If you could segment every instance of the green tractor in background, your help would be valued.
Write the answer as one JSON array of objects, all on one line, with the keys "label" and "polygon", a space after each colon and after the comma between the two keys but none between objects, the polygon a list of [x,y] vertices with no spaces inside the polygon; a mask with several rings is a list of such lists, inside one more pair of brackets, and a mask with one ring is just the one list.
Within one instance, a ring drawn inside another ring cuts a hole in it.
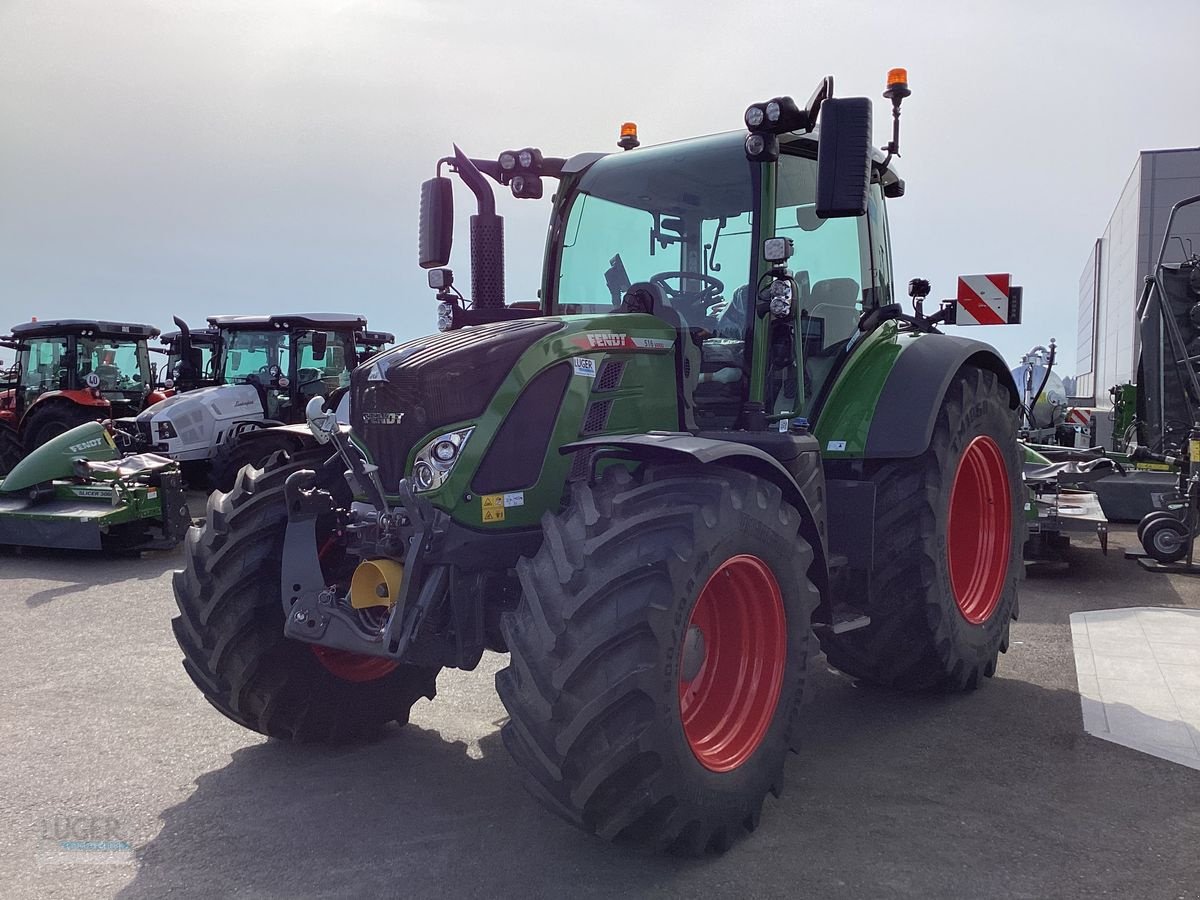
[{"label": "green tractor in background", "polygon": [[[438,293],[441,332],[376,355],[352,374],[348,427],[313,399],[307,422],[320,447],[242,470],[231,493],[211,495],[205,524],[188,534],[185,568],[175,576],[176,633],[189,675],[217,710],[247,728],[285,740],[342,742],[406,720],[417,698],[432,698],[441,667],[475,668],[486,649],[511,655],[495,682],[509,716],[502,738],[536,798],[570,822],[607,839],[690,854],[721,851],[758,821],[765,794],[781,790],[786,754],[800,743],[819,644],[833,665],[857,678],[906,690],[972,690],[994,672],[1016,613],[1023,527],[1016,388],[1002,358],[987,344],[938,333],[956,303],[924,316],[919,280],[915,316],[897,304],[884,203],[905,190],[892,164],[907,77],[898,69],[888,77],[895,129],[885,154],[872,148],[870,100],[835,97],[828,77],[803,108],[785,96],[749,107],[745,130],[620,153],[551,158],[530,147],[483,161],[456,151],[422,189],[420,259]],[[538,302],[504,302],[503,226],[488,179],[523,197],[542,197],[544,180],[557,179]],[[453,194],[444,167],[457,174],[478,200],[471,222],[472,302],[458,294],[449,269]],[[621,147],[638,147],[635,128],[625,127]]]}]

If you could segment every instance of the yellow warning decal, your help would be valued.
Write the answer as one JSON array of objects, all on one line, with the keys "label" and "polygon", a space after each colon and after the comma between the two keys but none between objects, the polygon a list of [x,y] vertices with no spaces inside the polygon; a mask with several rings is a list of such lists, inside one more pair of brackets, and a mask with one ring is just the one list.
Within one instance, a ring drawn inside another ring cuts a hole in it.
[{"label": "yellow warning decal", "polygon": [[495,522],[500,522],[505,520],[504,494],[481,495],[482,507],[482,520],[484,523]]}]

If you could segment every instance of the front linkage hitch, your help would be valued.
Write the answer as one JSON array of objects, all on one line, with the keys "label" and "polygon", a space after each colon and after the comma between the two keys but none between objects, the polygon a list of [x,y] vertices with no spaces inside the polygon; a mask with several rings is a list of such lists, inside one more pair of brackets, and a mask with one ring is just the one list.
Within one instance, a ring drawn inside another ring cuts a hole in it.
[{"label": "front linkage hitch", "polygon": [[370,532],[375,544],[393,547],[404,554],[404,578],[383,627],[369,631],[334,585],[328,585],[321,568],[316,529],[318,517],[335,513],[332,494],[316,486],[316,472],[302,469],[289,476],[284,488],[288,519],[284,542],[280,589],[285,619],[284,636],[351,652],[399,660],[406,655],[427,614],[445,594],[449,580],[449,566],[430,562],[432,554],[445,532],[450,517],[414,495],[406,479],[399,483],[401,506],[396,510],[353,515],[346,531]]}]

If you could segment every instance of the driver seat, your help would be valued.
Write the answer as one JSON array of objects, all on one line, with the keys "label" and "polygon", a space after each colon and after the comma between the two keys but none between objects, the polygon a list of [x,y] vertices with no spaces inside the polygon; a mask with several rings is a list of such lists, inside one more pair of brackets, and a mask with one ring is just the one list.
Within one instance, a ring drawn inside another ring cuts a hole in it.
[{"label": "driver seat", "polygon": [[621,303],[613,309],[613,313],[640,313],[653,315],[667,323],[676,331],[677,337],[675,344],[677,377],[677,382],[681,389],[678,399],[680,426],[683,430],[695,431],[694,398],[701,369],[701,343],[704,332],[688,325],[678,311],[667,303],[664,293],[658,285],[648,281],[634,283],[626,289]]}]

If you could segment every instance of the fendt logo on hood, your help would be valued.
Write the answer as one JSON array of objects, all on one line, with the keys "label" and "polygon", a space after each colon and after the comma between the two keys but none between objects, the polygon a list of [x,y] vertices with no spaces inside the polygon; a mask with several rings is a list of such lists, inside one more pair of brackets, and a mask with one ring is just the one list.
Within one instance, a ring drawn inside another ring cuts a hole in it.
[{"label": "fendt logo on hood", "polygon": [[91,449],[97,448],[104,444],[104,440],[102,436],[82,442],[68,446],[68,451],[72,453],[76,453]]},{"label": "fendt logo on hood", "polygon": [[363,412],[362,417],[364,424],[375,425],[400,425],[405,414],[402,412]]}]

